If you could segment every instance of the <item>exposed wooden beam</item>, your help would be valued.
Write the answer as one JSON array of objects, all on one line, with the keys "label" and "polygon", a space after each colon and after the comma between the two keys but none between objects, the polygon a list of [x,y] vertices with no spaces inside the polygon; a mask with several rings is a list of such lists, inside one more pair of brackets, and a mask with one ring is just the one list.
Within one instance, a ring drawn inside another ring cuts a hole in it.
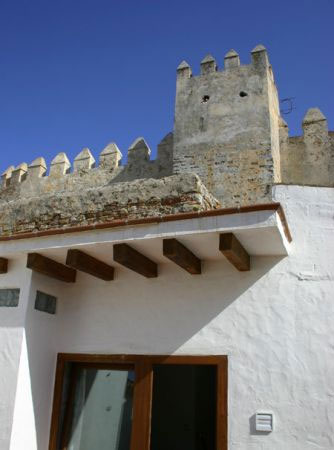
[{"label": "exposed wooden beam", "polygon": [[115,261],[131,270],[132,270],[148,278],[153,278],[158,276],[157,264],[125,243],[120,244],[115,244],[113,247],[114,257],[114,261]]},{"label": "exposed wooden beam", "polygon": [[8,259],[0,257],[0,274],[4,274],[8,272]]},{"label": "exposed wooden beam", "polygon": [[114,268],[111,266],[95,258],[80,250],[76,249],[69,249],[67,255],[66,264],[71,267],[106,281],[110,281],[114,279]]},{"label": "exposed wooden beam", "polygon": [[250,271],[250,256],[233,233],[223,233],[225,234],[220,234],[220,238],[219,249],[229,261],[232,264],[240,271]]},{"label": "exposed wooden beam", "polygon": [[191,274],[201,274],[201,260],[192,253],[192,252],[176,239],[172,238],[173,239],[163,239],[163,255],[168,258],[176,264]]},{"label": "exposed wooden beam", "polygon": [[75,282],[76,276],[76,271],[73,269],[44,256],[37,253],[29,253],[27,260],[27,267],[34,271],[59,280],[66,282]]}]

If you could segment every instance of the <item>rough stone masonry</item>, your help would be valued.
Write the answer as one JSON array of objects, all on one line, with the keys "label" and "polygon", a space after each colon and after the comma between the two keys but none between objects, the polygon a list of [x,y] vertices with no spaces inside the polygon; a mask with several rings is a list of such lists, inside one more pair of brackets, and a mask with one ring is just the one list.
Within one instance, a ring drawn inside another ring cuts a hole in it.
[{"label": "rough stone masonry", "polygon": [[128,151],[127,165],[120,165],[122,154],[115,143],[111,143],[101,152],[98,168],[89,149],[84,148],[74,160],[73,169],[65,153],[60,153],[53,159],[48,173],[44,158],[39,157],[29,165],[23,163],[16,167],[11,166],[3,173],[0,194],[0,237],[107,222],[123,219],[136,219],[188,212],[265,203],[272,201],[272,187],[276,184],[292,184],[334,187],[334,132],[328,132],[327,121],[319,109],[310,108],[303,121],[303,137],[289,137],[288,127],[280,115],[278,95],[266,49],[259,44],[251,53],[251,64],[241,66],[239,56],[233,49],[224,57],[224,70],[218,70],[217,63],[211,55],[206,56],[200,64],[200,74],[194,77],[190,66],[184,61],[178,66],[177,75],[174,130],[159,143],[156,161],[150,159],[150,149],[143,138],[137,138]]}]

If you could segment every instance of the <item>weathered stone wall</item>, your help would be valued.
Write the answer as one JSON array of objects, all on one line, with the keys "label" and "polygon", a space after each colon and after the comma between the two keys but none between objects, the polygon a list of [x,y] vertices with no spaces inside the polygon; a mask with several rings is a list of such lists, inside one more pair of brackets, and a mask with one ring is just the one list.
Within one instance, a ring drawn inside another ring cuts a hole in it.
[{"label": "weathered stone wall", "polygon": [[[44,158],[37,158],[28,166],[25,162],[15,168],[10,166],[2,176],[2,187],[0,191],[0,223],[4,234],[89,223],[126,217],[142,217],[183,210],[182,201],[186,210],[191,206],[203,208],[203,204],[189,203],[188,178],[190,171],[198,175],[209,192],[225,207],[231,207],[270,202],[272,198],[272,187],[278,183],[323,186],[334,186],[334,134],[328,132],[326,119],[318,109],[310,109],[303,120],[303,137],[289,137],[287,125],[280,116],[278,96],[266,49],[260,45],[252,51],[250,65],[240,65],[239,55],[233,50],[225,55],[224,70],[218,72],[216,62],[212,56],[208,56],[201,62],[201,74],[193,77],[190,66],[184,61],[177,69],[177,78],[174,132],[167,135],[159,144],[156,161],[150,159],[150,149],[143,138],[139,138],[129,147],[126,165],[120,165],[122,155],[116,144],[111,143],[101,152],[98,167],[89,149],[83,149],[74,161],[73,170],[65,153],[58,154],[51,163],[49,173]],[[185,182],[184,193],[175,200],[175,179],[171,174],[186,174],[177,179],[177,183]],[[153,179],[163,179],[164,192],[160,195]],[[168,208],[165,199],[174,197],[174,207]],[[217,201],[212,199],[206,203],[205,208],[217,206]],[[210,198],[206,190],[204,198]]]},{"label": "weathered stone wall", "polygon": [[65,188],[57,193],[53,192],[39,196],[32,196],[26,195],[11,201],[0,200],[0,236],[16,235],[21,233],[34,232],[95,224],[122,219],[140,219],[144,217],[148,217],[194,211],[202,211],[219,207],[219,203],[208,191],[196,174],[189,173],[187,174],[175,175],[157,180],[153,179],[141,180],[130,182],[112,183],[103,187],[87,188],[82,187],[71,191]]},{"label": "weathered stone wall", "polygon": [[282,183],[289,184],[316,186],[334,187],[334,132],[328,132],[327,120],[318,108],[310,108],[303,120],[303,136],[297,137],[289,137],[289,133],[287,124],[282,119],[280,125],[280,142]]},{"label": "weathered stone wall", "polygon": [[174,172],[180,173],[192,170],[199,174],[204,183],[213,194],[221,201],[224,206],[254,204],[271,200],[271,185],[280,178],[278,126],[279,112],[277,93],[266,50],[263,46],[257,46],[252,52],[252,64],[240,66],[239,55],[232,50],[225,56],[225,67],[223,71],[217,71],[216,61],[210,55],[201,62],[201,75],[192,77],[191,69],[185,61],[178,68],[175,114],[174,145],[174,158],[173,162]]},{"label": "weathered stone wall", "polygon": [[63,191],[74,192],[83,189],[105,186],[109,184],[146,178],[154,178],[158,179],[172,174],[173,134],[169,133],[158,145],[157,159],[153,160],[149,159],[151,151],[143,138],[139,138],[129,147],[127,165],[120,165],[122,154],[115,143],[110,144],[101,152],[98,168],[93,156],[88,148],[82,150],[74,161],[72,173],[71,164],[65,153],[59,153],[53,160],[47,177],[47,168],[44,158],[37,158],[28,166],[25,162],[15,168],[11,166],[2,174],[2,189],[0,193],[0,199],[12,200],[18,198],[48,194],[52,192],[58,193]]}]

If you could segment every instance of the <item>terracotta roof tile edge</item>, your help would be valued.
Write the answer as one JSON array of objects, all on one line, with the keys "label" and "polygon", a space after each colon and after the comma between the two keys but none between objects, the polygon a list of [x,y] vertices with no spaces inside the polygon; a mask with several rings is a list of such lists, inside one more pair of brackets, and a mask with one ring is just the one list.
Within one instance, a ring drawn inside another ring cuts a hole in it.
[{"label": "terracotta roof tile edge", "polygon": [[0,242],[13,240],[34,238],[54,235],[96,230],[121,227],[126,226],[143,225],[153,223],[169,222],[199,218],[234,214],[270,210],[277,212],[281,220],[285,235],[288,241],[291,242],[292,238],[288,225],[284,211],[280,203],[264,203],[266,204],[261,204],[246,206],[225,208],[196,212],[179,213],[161,216],[155,216],[138,219],[119,219],[102,223],[70,227],[59,229],[52,229],[48,230],[17,234],[6,236],[0,236]]}]

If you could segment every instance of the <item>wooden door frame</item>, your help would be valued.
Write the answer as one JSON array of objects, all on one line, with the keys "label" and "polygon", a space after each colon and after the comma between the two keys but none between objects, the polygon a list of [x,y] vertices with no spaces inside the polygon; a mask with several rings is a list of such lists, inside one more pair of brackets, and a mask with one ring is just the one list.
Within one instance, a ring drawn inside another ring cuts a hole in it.
[{"label": "wooden door frame", "polygon": [[56,450],[58,432],[66,364],[70,363],[100,368],[109,366],[113,364],[126,367],[133,366],[135,371],[135,383],[133,403],[133,416],[130,450],[150,450],[151,418],[153,375],[153,364],[194,365],[212,365],[217,367],[217,385],[216,436],[216,450],[228,450],[228,358],[224,355],[196,356],[180,355],[130,355],[82,354],[60,353],[57,357],[57,361],[50,432],[49,450]]}]

